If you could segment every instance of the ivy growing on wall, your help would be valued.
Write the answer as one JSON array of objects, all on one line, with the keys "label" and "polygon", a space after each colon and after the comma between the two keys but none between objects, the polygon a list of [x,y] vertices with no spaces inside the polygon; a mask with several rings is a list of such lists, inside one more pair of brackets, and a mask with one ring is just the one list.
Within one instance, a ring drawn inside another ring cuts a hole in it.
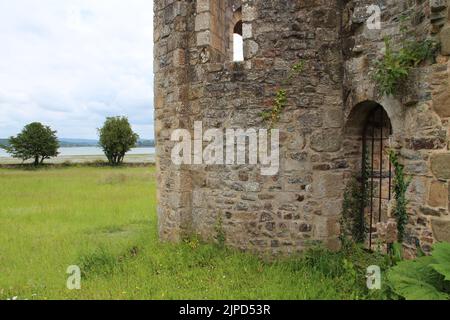
[{"label": "ivy growing on wall", "polygon": [[364,214],[364,210],[370,204],[370,180],[369,182],[371,167],[368,157],[368,153],[364,151],[364,164],[361,177],[353,176],[351,180],[348,183],[344,195],[341,219],[340,221],[341,229],[341,233],[340,237],[341,241],[344,246],[349,242],[363,243],[366,239],[368,228]]},{"label": "ivy growing on wall", "polygon": [[408,40],[407,28],[404,23],[409,19],[403,16],[401,31],[402,34],[399,49],[394,51],[392,44],[392,39],[388,37],[385,40],[386,51],[383,57],[376,62],[373,78],[378,85],[382,94],[392,95],[396,94],[401,85],[408,77],[412,69],[415,68],[424,61],[434,58],[439,50],[439,42],[431,39],[420,41],[416,39],[412,40]]},{"label": "ivy growing on wall", "polygon": [[395,201],[395,205],[393,215],[396,219],[397,223],[398,235],[398,239],[399,243],[403,242],[408,221],[408,217],[407,208],[408,201],[406,198],[406,193],[409,186],[411,182],[411,178],[406,178],[404,171],[404,167],[399,161],[398,156],[396,152],[390,149],[389,154],[389,158],[393,166],[394,170],[394,178],[393,189]]},{"label": "ivy growing on wall", "polygon": [[[277,124],[280,119],[281,115],[287,104],[287,90],[282,88],[277,91],[273,104],[272,109],[268,111],[263,111],[261,114],[262,119],[267,123],[270,129],[271,129]],[[294,78],[303,71],[304,67],[304,61],[300,61],[292,66],[288,74],[287,79],[283,82],[283,86],[287,85]]]}]

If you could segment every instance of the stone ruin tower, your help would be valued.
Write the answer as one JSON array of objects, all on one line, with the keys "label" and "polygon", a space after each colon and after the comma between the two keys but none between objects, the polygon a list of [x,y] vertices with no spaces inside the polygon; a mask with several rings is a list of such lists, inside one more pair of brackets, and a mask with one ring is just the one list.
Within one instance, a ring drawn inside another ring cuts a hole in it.
[{"label": "stone ruin tower", "polygon": [[[206,240],[215,240],[220,232],[228,245],[241,249],[275,254],[296,252],[314,244],[321,243],[331,248],[339,247],[340,222],[345,186],[352,176],[361,176],[364,158],[370,163],[370,204],[361,212],[369,226],[368,234],[372,244],[383,240],[383,231],[392,215],[392,169],[385,151],[389,148],[396,150],[412,181],[407,193],[409,218],[404,245],[412,253],[418,246],[427,253],[435,241],[450,241],[449,189],[450,171],[450,23],[449,16],[450,0],[196,0],[155,0],[155,128],[157,141],[158,199],[159,233],[163,241],[179,241],[185,237],[195,234]],[[276,176],[262,176],[257,165],[175,165],[171,160],[172,149],[176,142],[171,141],[172,131],[182,128],[193,130],[195,121],[203,121],[203,128],[267,128],[260,112],[271,110],[276,92],[283,86],[287,93],[287,104],[276,127],[280,129],[280,169]],[[434,61],[424,62],[412,70],[401,91],[393,95],[383,95],[372,77],[375,63],[384,54],[384,38],[389,35],[395,44],[399,44],[405,15],[407,29],[421,39],[429,38],[441,42],[441,47]],[[380,5],[382,26],[380,30],[368,29],[368,5]],[[243,39],[244,62],[233,62],[233,33],[241,34]],[[300,60],[304,62],[304,70],[292,81],[285,83],[290,68]]]}]

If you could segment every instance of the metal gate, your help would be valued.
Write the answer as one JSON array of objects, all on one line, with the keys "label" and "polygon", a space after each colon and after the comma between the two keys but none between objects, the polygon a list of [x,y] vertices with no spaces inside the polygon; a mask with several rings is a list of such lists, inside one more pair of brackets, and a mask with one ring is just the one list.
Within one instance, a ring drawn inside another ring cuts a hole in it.
[{"label": "metal gate", "polygon": [[392,166],[387,151],[390,146],[390,138],[392,135],[392,128],[390,120],[387,114],[381,105],[377,105],[369,114],[363,132],[363,147],[362,172],[361,176],[366,180],[363,184],[363,191],[367,196],[365,203],[362,207],[362,218],[366,220],[363,225],[367,226],[369,248],[371,248],[376,234],[375,225],[379,222],[383,222],[387,220],[388,205],[392,196]]}]

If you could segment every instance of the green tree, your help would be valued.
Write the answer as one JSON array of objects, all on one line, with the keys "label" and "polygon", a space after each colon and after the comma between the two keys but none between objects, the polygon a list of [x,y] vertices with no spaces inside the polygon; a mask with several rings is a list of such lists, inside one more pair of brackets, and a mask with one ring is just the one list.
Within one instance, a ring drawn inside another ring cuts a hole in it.
[{"label": "green tree", "polygon": [[34,122],[25,126],[21,133],[20,133],[15,137],[10,137],[8,145],[3,148],[14,157],[24,160],[34,159],[34,165],[41,165],[45,160],[58,155],[59,142],[56,136],[56,131],[53,131],[49,126],[45,126],[38,122]]},{"label": "green tree", "polygon": [[100,144],[108,160],[111,165],[117,165],[122,164],[125,154],[135,146],[139,138],[138,134],[134,133],[128,120],[126,117],[108,117],[105,122],[102,128],[98,129],[100,140]]}]

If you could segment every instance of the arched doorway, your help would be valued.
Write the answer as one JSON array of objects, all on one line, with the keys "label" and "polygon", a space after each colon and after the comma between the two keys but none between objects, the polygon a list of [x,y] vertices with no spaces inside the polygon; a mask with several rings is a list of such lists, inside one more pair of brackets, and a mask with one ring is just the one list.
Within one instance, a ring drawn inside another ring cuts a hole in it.
[{"label": "arched doorway", "polygon": [[388,115],[381,105],[376,104],[368,114],[363,130],[362,143],[361,177],[363,181],[362,186],[368,190],[362,190],[368,197],[367,201],[362,207],[364,217],[368,228],[368,243],[370,249],[378,235],[376,225],[388,221],[389,206],[392,196],[392,166],[389,157],[388,151],[391,146],[392,126]]},{"label": "arched doorway", "polygon": [[347,121],[345,141],[345,158],[348,163],[351,176],[356,178],[358,182],[359,220],[358,227],[360,235],[365,235],[366,243],[369,248],[373,247],[382,236],[380,228],[389,218],[389,209],[392,197],[393,177],[393,171],[388,152],[392,145],[393,130],[390,118],[382,105],[372,101],[365,101],[355,106],[349,116]]}]

